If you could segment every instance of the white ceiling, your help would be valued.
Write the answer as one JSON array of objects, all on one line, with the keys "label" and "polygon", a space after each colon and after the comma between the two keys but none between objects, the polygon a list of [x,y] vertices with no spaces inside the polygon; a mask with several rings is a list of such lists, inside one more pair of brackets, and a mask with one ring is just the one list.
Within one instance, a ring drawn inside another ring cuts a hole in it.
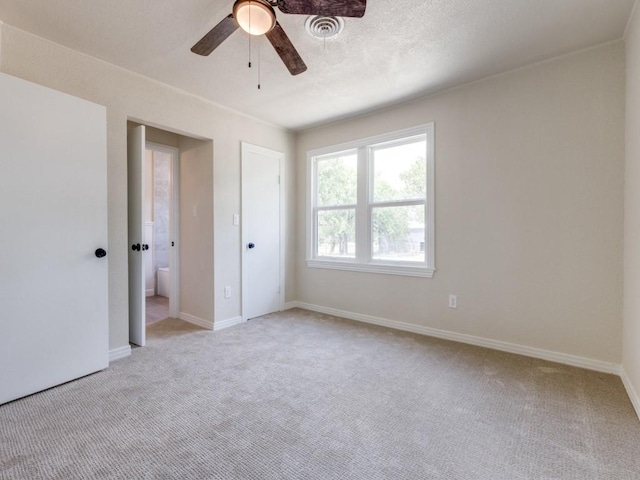
[{"label": "white ceiling", "polygon": [[[249,37],[239,29],[207,58],[190,53],[190,47],[232,10],[233,0],[0,0],[0,20],[13,26],[272,123],[297,130],[408,100],[556,56],[621,38],[635,0],[368,0],[366,15],[360,19],[345,19],[345,30],[338,38],[324,42],[308,35],[303,27],[306,16],[277,13],[278,19],[308,66],[307,73],[291,76],[265,37],[254,38],[251,44],[254,68],[248,69]],[[257,89],[258,49],[260,53],[261,90]]]}]

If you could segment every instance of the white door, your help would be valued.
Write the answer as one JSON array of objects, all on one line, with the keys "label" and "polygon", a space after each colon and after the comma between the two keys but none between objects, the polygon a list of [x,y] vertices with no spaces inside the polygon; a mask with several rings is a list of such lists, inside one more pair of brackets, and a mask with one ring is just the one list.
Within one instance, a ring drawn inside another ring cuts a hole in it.
[{"label": "white door", "polygon": [[19,398],[108,367],[108,307],[107,258],[97,249],[107,250],[106,139],[106,111],[104,107],[0,73],[0,223],[2,230],[0,243],[0,404]]},{"label": "white door", "polygon": [[242,148],[242,214],[243,270],[242,295],[243,301],[243,319],[249,319],[281,310],[282,294],[281,284],[283,280],[281,230],[283,223],[281,207],[281,169],[285,157],[282,153],[243,143]]},{"label": "white door", "polygon": [[138,126],[128,132],[128,223],[129,257],[129,341],[139,346],[145,346],[146,329],[145,320],[146,308],[145,304],[146,298],[144,257],[148,252],[148,244],[144,244],[144,220],[143,216],[144,194],[144,166],[146,151],[145,126]]}]

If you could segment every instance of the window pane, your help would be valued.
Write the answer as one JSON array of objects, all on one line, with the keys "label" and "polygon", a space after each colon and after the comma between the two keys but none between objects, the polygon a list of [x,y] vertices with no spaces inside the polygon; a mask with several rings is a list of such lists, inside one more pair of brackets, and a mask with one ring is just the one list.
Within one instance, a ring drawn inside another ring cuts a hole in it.
[{"label": "window pane", "polygon": [[377,207],[373,209],[372,242],[372,259],[425,262],[425,205],[414,206]]},{"label": "window pane", "polygon": [[357,201],[357,155],[355,151],[341,156],[317,160],[317,173],[318,189],[317,206],[323,206],[355,205]]},{"label": "window pane", "polygon": [[426,194],[426,137],[421,137],[410,143],[385,147],[372,148],[374,177],[373,197],[375,202],[408,199],[425,198]]},{"label": "window pane", "polygon": [[318,211],[318,237],[317,253],[319,257],[325,256],[349,258],[355,258],[355,209],[346,209],[342,210]]}]

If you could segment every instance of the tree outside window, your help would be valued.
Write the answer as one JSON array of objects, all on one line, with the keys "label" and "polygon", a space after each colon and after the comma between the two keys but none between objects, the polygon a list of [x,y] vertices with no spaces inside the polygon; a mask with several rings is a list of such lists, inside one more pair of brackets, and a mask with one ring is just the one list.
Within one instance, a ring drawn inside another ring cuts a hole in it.
[{"label": "tree outside window", "polygon": [[433,124],[351,144],[309,153],[310,167],[310,237],[308,265],[315,267],[347,269],[432,277],[433,269]]}]

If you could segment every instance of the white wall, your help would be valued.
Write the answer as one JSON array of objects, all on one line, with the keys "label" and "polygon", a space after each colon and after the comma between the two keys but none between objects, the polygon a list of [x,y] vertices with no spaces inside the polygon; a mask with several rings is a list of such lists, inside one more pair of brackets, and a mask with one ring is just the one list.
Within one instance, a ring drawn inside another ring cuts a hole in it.
[{"label": "white wall", "polygon": [[623,368],[626,374],[626,384],[639,415],[640,415],[640,9],[636,8],[635,14],[630,24],[626,39],[626,155],[625,178],[624,282]]},{"label": "white wall", "polygon": [[[240,142],[245,141],[284,152],[287,159],[287,176],[293,178],[295,170],[293,162],[293,135],[286,131],[217,106],[200,98],[63,47],[4,24],[0,44],[0,70],[7,73],[107,106],[109,266],[110,349],[115,349],[128,344],[127,227],[127,152],[126,143],[127,119],[189,136],[214,140],[213,193],[215,222],[215,290],[215,321],[239,316],[241,312],[240,291],[240,229],[232,225],[232,214],[240,212]],[[296,299],[292,257],[287,259],[287,299]],[[223,299],[222,285],[232,285],[233,297],[229,300]],[[293,228],[288,228],[287,240],[292,243]],[[289,188],[288,201],[292,202],[295,188]],[[288,227],[296,218],[291,214]]]},{"label": "white wall", "polygon": [[[306,268],[304,240],[299,242],[297,257],[298,300],[305,303],[584,357],[618,365],[621,360],[624,130],[624,51],[622,41],[504,74],[434,96],[354,119],[303,132],[298,137],[298,236],[305,239],[305,154],[309,150],[435,121],[436,245],[436,272],[433,279],[381,275]],[[458,294],[458,310],[447,308],[448,294]]]}]

